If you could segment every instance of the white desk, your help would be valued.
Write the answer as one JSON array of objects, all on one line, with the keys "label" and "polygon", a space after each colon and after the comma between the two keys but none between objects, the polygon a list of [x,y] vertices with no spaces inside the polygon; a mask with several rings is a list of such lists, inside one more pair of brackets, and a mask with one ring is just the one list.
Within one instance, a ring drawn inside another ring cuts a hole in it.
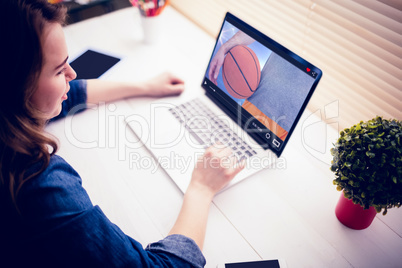
[{"label": "white desk", "polygon": [[[357,231],[346,228],[335,217],[334,209],[340,194],[332,184],[333,176],[329,169],[329,145],[336,140],[337,131],[319,122],[320,118],[310,111],[306,111],[283,154],[285,165],[262,171],[216,196],[210,212],[204,249],[208,267],[214,267],[221,262],[228,262],[283,258],[289,267],[402,267],[402,209],[391,209],[387,216],[378,215],[371,226],[367,230]],[[136,138],[123,122],[124,116],[130,115],[130,107],[153,101],[149,97],[121,101],[92,108],[78,115],[49,125],[48,130],[59,138],[60,144],[59,154],[67,160],[79,173],[94,204],[98,204],[110,219],[120,227],[124,232],[145,245],[165,237],[174,223],[180,208],[183,195],[163,170],[152,165],[152,158],[145,148],[132,148]],[[164,70],[169,70],[181,76],[186,82],[187,91],[180,97],[187,98],[196,90],[200,90],[199,86],[215,41],[203,31],[169,6],[164,12],[162,18],[164,30],[159,44],[148,46],[142,44],[139,12],[132,7],[65,27],[65,33],[71,57],[90,47],[126,57],[105,79],[141,80],[148,78]],[[141,161],[132,161],[141,155]]]}]

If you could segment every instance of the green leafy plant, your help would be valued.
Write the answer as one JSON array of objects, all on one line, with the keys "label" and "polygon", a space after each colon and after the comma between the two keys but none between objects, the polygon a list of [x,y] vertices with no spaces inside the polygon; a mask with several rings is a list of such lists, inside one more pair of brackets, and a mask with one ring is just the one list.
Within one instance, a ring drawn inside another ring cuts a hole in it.
[{"label": "green leafy plant", "polygon": [[360,204],[365,210],[371,206],[375,207],[376,211],[380,212],[384,209],[383,216],[387,213],[387,208],[397,207],[401,207],[402,194],[402,121],[392,120],[384,120],[380,116],[366,122],[361,121],[360,123],[350,128],[347,128],[340,132],[340,136],[331,151],[333,158],[331,169],[335,174],[334,185],[337,185],[337,190],[343,191],[345,197],[352,200],[355,204]]}]

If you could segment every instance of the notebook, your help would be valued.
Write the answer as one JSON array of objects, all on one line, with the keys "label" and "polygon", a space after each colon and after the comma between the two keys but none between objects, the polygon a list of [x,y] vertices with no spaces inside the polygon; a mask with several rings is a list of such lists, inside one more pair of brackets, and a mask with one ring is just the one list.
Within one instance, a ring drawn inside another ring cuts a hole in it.
[{"label": "notebook", "polygon": [[205,73],[201,74],[202,80],[202,94],[195,94],[193,99],[184,101],[179,98],[167,101],[162,99],[134,109],[133,115],[126,118],[126,122],[164,170],[184,193],[187,189],[195,163],[209,145],[229,146],[238,160],[245,160],[246,166],[225,189],[256,173],[281,161],[281,155],[285,148],[322,75],[321,70],[285,47],[230,13],[226,13]]}]

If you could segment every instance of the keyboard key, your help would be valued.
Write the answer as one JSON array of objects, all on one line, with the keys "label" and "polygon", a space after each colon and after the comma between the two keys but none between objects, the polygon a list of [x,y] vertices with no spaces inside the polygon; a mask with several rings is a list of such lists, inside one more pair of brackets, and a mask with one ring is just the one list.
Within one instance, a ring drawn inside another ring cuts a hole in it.
[{"label": "keyboard key", "polygon": [[[235,155],[241,160],[256,153],[255,151],[251,151],[251,147],[244,142],[240,137],[229,128],[225,121],[215,115],[204,103],[197,99],[190,101],[169,109],[172,114],[179,122],[185,126],[199,143],[204,145],[203,147],[207,148],[213,143],[211,142],[226,144],[233,149],[233,155]],[[200,116],[200,118],[195,118],[196,116]]]}]

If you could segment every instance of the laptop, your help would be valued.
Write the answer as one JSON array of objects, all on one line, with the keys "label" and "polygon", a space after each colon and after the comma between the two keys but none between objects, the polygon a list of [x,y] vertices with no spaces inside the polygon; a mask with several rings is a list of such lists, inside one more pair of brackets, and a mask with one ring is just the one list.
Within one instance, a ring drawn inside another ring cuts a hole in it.
[{"label": "laptop", "polygon": [[225,17],[207,68],[202,78],[200,94],[186,101],[179,97],[159,100],[134,109],[134,114],[124,120],[151,153],[154,158],[184,193],[190,183],[192,172],[197,160],[209,146],[229,146],[238,161],[244,160],[246,164],[245,168],[230,182],[226,189],[261,170],[284,161],[281,156],[322,75],[322,71],[318,68],[230,13],[227,13]]}]

